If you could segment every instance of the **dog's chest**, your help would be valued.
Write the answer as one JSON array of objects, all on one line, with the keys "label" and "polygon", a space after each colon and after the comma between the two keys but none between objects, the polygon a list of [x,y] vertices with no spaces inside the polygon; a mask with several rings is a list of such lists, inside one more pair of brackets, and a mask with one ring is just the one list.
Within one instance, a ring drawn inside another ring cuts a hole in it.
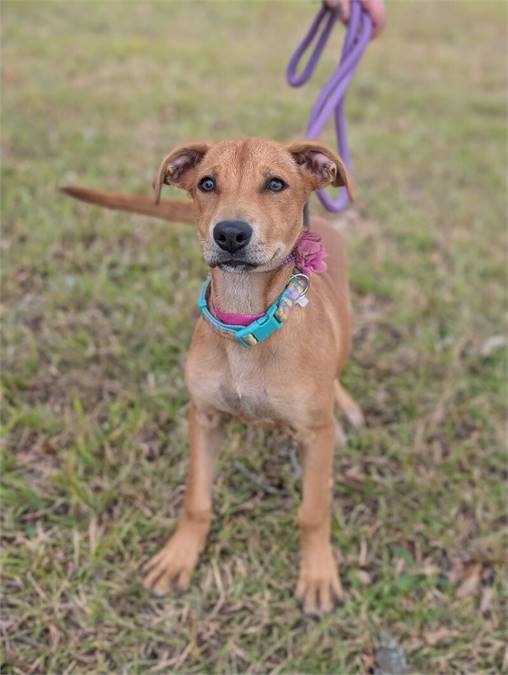
[{"label": "dog's chest", "polygon": [[237,348],[228,353],[227,357],[215,370],[192,368],[188,375],[187,382],[192,398],[202,407],[215,409],[228,415],[265,423],[280,423],[290,419],[293,405],[289,396],[284,393],[284,386],[271,373],[266,364]]},{"label": "dog's chest", "polygon": [[267,390],[259,391],[253,387],[246,387],[241,384],[222,383],[217,393],[216,404],[219,410],[228,414],[251,420],[257,420],[265,422],[271,422],[275,421],[276,411],[271,403]]}]

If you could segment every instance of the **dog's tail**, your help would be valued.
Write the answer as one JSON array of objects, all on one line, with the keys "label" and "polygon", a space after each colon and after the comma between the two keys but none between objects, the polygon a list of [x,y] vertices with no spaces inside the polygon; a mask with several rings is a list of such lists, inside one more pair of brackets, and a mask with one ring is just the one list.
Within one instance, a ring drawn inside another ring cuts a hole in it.
[{"label": "dog's tail", "polygon": [[153,198],[140,195],[135,195],[105,192],[96,190],[71,186],[64,186],[60,191],[74,198],[88,203],[95,204],[111,209],[132,212],[170,221],[189,223],[195,223],[195,216],[193,202],[186,200],[161,200],[159,204],[155,204]]}]

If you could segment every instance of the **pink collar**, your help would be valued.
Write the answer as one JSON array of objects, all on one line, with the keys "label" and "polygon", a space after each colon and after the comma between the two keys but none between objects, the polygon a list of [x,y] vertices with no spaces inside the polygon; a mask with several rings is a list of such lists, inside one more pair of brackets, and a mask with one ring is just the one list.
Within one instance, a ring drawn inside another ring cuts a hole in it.
[{"label": "pink collar", "polygon": [[221,322],[230,325],[234,325],[247,326],[264,315],[264,313],[252,314],[243,314],[223,311],[213,306],[213,313],[216,318]]},{"label": "pink collar", "polygon": [[[278,269],[290,262],[294,263],[296,268],[305,275],[310,276],[314,273],[324,272],[327,268],[327,264],[325,260],[328,254],[319,234],[305,230],[298,241],[297,245],[291,254],[284,259],[274,270]],[[223,311],[216,307],[213,307],[213,314],[220,322],[231,325],[247,326],[256,320],[264,316],[264,312],[253,314],[243,314]]]}]

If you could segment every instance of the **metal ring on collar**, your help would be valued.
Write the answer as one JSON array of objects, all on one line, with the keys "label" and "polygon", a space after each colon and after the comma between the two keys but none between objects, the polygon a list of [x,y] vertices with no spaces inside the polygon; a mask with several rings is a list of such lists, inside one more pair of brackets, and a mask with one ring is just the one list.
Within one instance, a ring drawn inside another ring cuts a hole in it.
[{"label": "metal ring on collar", "polygon": [[305,296],[307,293],[310,287],[310,280],[309,276],[301,272],[297,272],[291,276],[289,281],[300,277],[304,279],[306,283],[305,287],[298,297],[298,300]]}]

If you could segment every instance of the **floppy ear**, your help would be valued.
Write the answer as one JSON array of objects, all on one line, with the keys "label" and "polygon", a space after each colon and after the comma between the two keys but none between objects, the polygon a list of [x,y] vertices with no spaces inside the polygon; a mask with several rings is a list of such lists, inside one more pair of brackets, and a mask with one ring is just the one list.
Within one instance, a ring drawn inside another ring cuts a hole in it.
[{"label": "floppy ear", "polygon": [[155,203],[159,204],[161,189],[163,184],[173,184],[181,188],[189,191],[192,186],[192,172],[196,168],[210,148],[209,144],[201,142],[195,142],[175,149],[164,158],[161,163],[154,183],[155,199]]},{"label": "floppy ear", "polygon": [[312,190],[319,190],[329,185],[345,187],[351,200],[354,200],[354,184],[344,163],[340,157],[333,151],[327,148],[320,143],[312,141],[294,142],[288,146],[288,150],[298,164],[304,172],[309,181]]}]

